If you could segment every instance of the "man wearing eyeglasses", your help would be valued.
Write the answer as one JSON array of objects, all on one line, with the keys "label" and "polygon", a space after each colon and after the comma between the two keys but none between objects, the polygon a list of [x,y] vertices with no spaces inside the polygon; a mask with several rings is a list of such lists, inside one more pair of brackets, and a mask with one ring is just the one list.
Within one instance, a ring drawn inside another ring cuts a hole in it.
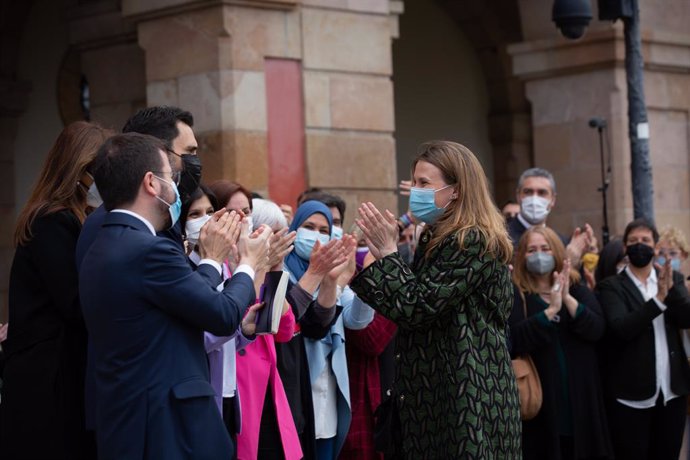
[{"label": "man wearing eyeglasses", "polygon": [[[151,136],[129,133],[112,137],[101,147],[95,160],[95,176],[108,212],[103,225],[84,258],[80,272],[80,297],[94,357],[97,404],[95,416],[98,457],[102,460],[137,458],[173,460],[232,457],[233,446],[216,405],[215,392],[209,381],[209,372],[202,330],[224,337],[234,333],[256,297],[253,281],[256,271],[267,269],[270,231],[265,225],[252,234],[236,213],[223,210],[213,215],[203,232],[221,235],[214,246],[200,246],[202,262],[196,272],[188,265],[181,249],[167,238],[157,237],[156,233],[175,224],[180,216],[181,203],[176,181],[178,174],[172,169],[161,141]],[[220,264],[235,245],[241,258],[232,278],[219,291],[209,288],[201,273],[213,279],[213,287],[222,281]]]},{"label": "man wearing eyeglasses", "polygon": [[[134,132],[153,136],[162,141],[170,163],[181,201],[186,200],[196,189],[201,180],[201,164],[197,155],[198,144],[192,129],[194,122],[193,115],[189,112],[176,107],[156,106],[140,110],[127,121],[122,129],[124,133]],[[105,220],[107,212],[102,204],[86,218],[77,243],[75,254],[77,269],[80,269],[82,260],[96,238]],[[95,381],[91,353],[89,353],[85,380],[85,395],[86,427],[92,431],[95,427],[95,408],[97,399],[94,393]],[[180,223],[177,223],[170,228],[166,228],[158,232],[158,236],[167,238],[183,249]],[[210,286],[215,288],[214,280],[206,276],[206,272],[202,270],[200,273]],[[88,347],[91,349],[91,340]]]}]

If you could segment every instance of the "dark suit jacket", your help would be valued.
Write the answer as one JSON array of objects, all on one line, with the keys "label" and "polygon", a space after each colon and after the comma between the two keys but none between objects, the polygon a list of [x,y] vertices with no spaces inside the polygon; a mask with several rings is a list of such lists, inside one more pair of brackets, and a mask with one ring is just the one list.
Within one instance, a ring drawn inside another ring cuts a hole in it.
[{"label": "dark suit jacket", "polygon": [[[627,400],[644,400],[653,396],[656,390],[656,369],[654,335],[652,321],[662,312],[653,298],[646,302],[637,288],[625,271],[616,276],[605,279],[598,286],[598,293],[601,305],[607,324],[607,332],[601,348],[603,361],[602,366],[602,373],[610,397]],[[671,386],[673,393],[683,396],[690,393],[690,371],[679,333],[681,329],[690,328],[690,299],[681,273],[674,272],[674,284],[663,303],[667,306],[664,316],[670,364]]]},{"label": "dark suit jacket", "polygon": [[85,255],[80,272],[80,293],[84,315],[95,354],[98,401],[96,429],[100,459],[157,458],[174,459],[212,459],[230,457],[233,449],[214,400],[214,392],[209,382],[209,372],[203,340],[204,329],[219,336],[232,334],[238,327],[247,308],[256,297],[251,278],[243,273],[235,274],[222,292],[217,292],[199,273],[205,271],[216,276],[215,285],[221,282],[221,276],[208,264],[193,272],[179,247],[168,239],[154,236],[142,221],[130,215],[110,212],[106,217],[97,237]]},{"label": "dark suit jacket", "polygon": [[79,304],[77,271],[73,259],[74,249],[82,224],[72,212],[65,210],[38,217],[31,227],[33,236],[28,244],[17,246],[10,274],[9,295],[9,335],[3,346],[7,358],[4,374],[3,398],[0,407],[1,426],[0,437],[0,458],[31,458],[76,459],[88,457],[83,419],[83,383],[86,352],[86,332]]},{"label": "dark suit jacket", "polygon": [[[91,213],[84,222],[82,229],[76,244],[75,255],[77,271],[78,273],[85,255],[88,250],[96,239],[108,213],[102,205]],[[97,398],[95,392],[95,379],[94,362],[91,341],[89,341],[88,346],[87,363],[86,367],[84,395],[85,401],[85,420],[86,428],[90,430],[95,430],[96,408]],[[179,220],[173,228],[159,232],[158,236],[167,238],[182,249],[184,248],[181,235]],[[213,284],[217,278],[215,273],[202,270],[200,273],[211,287],[217,286]],[[196,271],[196,266],[190,262],[191,267]]]},{"label": "dark suit jacket", "polygon": [[[514,247],[516,247],[521,237],[527,229],[517,217],[515,217],[510,219],[506,222],[506,226],[511,240],[513,243]],[[557,234],[566,247],[569,243],[569,239],[557,232]]]}]

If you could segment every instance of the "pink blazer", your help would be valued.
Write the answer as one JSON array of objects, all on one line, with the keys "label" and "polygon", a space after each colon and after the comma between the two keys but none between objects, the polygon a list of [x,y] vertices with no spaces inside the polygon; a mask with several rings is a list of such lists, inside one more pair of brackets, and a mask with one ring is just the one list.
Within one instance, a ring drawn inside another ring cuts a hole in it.
[{"label": "pink blazer", "polygon": [[253,460],[257,458],[261,417],[267,388],[271,386],[277,422],[282,442],[285,460],[300,460],[303,455],[292,415],[277,368],[277,361],[274,340],[278,342],[287,342],[292,339],[295,329],[295,318],[291,308],[282,317],[277,335],[258,335],[256,340],[237,353],[236,365],[238,390],[241,395],[242,429],[237,438],[237,460]]}]

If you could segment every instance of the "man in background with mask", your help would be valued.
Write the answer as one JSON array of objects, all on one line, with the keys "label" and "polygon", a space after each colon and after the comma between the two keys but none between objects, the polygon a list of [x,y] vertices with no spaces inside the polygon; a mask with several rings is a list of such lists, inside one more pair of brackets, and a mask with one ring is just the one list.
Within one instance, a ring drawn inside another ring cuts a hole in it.
[{"label": "man in background with mask", "polygon": [[[151,135],[163,141],[172,167],[174,172],[180,172],[180,184],[178,189],[182,203],[186,203],[201,181],[201,164],[197,154],[198,145],[192,129],[194,123],[192,114],[177,107],[161,106],[155,106],[140,110],[127,121],[122,129],[123,133],[134,132]],[[106,212],[100,202],[90,202],[89,205],[97,209],[85,220],[76,248],[76,259],[78,270],[84,255],[94,240],[105,218]],[[159,235],[170,239],[184,248],[180,224],[176,223],[171,229],[162,230]],[[92,195],[98,195],[97,185],[94,181],[96,187]]]},{"label": "man in background with mask", "polygon": [[[515,247],[526,229],[535,226],[546,226],[546,219],[555,205],[556,199],[556,185],[552,174],[547,170],[540,168],[531,168],[524,171],[519,179],[516,194],[520,210],[516,217],[507,221],[507,228],[512,241]],[[576,228],[569,241],[564,235],[558,234],[564,244],[573,268],[580,268],[582,255],[592,243],[593,231],[589,224],[585,224],[584,230]]]},{"label": "man in background with mask", "polygon": [[[524,232],[532,226],[546,225],[546,220],[556,201],[556,186],[554,178],[550,172],[541,168],[530,168],[522,173],[519,179],[516,193],[519,210],[518,214],[507,222],[509,235],[515,246]],[[563,244],[567,243],[562,236]]]},{"label": "man in background with mask", "polygon": [[686,397],[690,392],[690,370],[680,336],[681,329],[690,328],[690,298],[681,273],[672,271],[671,261],[667,259],[664,265],[655,264],[655,245],[660,237],[653,223],[638,218],[626,226],[623,241],[629,264],[620,274],[607,278],[598,284],[599,299],[607,326],[607,332],[600,347],[609,425],[616,458],[629,460],[644,459],[678,459],[685,422]]}]

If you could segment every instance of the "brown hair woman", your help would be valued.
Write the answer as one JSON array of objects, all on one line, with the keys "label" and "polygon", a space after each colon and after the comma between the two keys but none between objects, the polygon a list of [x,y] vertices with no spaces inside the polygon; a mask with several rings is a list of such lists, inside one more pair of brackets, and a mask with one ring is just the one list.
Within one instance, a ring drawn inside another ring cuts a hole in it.
[{"label": "brown hair woman", "polygon": [[512,248],[503,219],[492,199],[484,172],[478,160],[468,148],[454,142],[436,141],[422,144],[413,166],[413,186],[410,192],[410,210],[417,220],[427,223],[410,268],[397,253],[398,227],[391,212],[381,214],[371,202],[361,205],[358,222],[371,252],[377,260],[359,274],[350,286],[366,303],[397,324],[395,402],[400,416],[402,453],[406,458],[517,459],[520,455],[520,421],[518,395],[505,337],[513,296],[508,264],[512,256]]},{"label": "brown hair woman", "polygon": [[75,262],[75,248],[87,207],[87,194],[92,183],[91,164],[99,147],[112,133],[92,123],[76,122],[65,127],[49,152],[29,199],[19,216],[15,233],[16,250],[10,274],[9,299],[9,335],[3,346],[6,356],[3,380],[2,404],[0,408],[0,443],[3,458],[24,458],[77,459],[95,457],[95,451],[89,451],[89,443],[84,426],[84,375],[86,356],[86,332],[79,304],[77,272]]},{"label": "brown hair woman", "polygon": [[513,276],[518,291],[509,323],[512,351],[517,355],[529,353],[535,363],[541,383],[543,395],[542,407],[536,417],[523,423],[523,456],[524,460],[599,459],[613,458],[613,453],[610,441],[595,343],[604,335],[605,321],[596,297],[580,280],[579,274],[571,269],[565,248],[559,236],[547,227],[535,226],[528,229],[518,241]]}]

